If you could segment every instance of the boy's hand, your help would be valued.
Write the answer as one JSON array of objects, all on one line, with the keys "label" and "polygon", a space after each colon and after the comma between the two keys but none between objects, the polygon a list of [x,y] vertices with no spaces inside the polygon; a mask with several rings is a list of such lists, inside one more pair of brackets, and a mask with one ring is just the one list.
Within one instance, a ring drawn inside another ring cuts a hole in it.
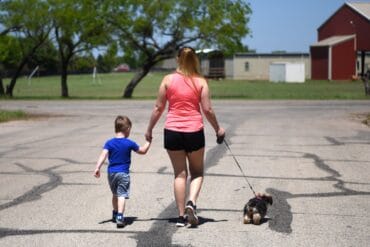
[{"label": "boy's hand", "polygon": [[94,174],[95,177],[98,178],[100,177],[100,169],[95,169]]}]

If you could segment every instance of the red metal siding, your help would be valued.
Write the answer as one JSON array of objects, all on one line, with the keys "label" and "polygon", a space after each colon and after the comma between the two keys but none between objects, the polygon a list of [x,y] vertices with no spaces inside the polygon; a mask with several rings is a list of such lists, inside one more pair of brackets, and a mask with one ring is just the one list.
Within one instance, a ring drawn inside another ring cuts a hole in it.
[{"label": "red metal siding", "polygon": [[352,78],[352,76],[356,74],[356,53],[354,49],[355,42],[354,39],[352,39],[345,42],[339,44],[332,47],[332,79],[335,80],[348,80]]},{"label": "red metal siding", "polygon": [[347,5],[343,5],[333,16],[318,29],[318,37],[319,41],[323,40],[332,36],[341,35],[347,35],[356,34],[356,49],[361,51],[362,50],[370,51],[370,21]]},{"label": "red metal siding", "polygon": [[328,78],[328,47],[312,47],[310,48],[311,60],[311,79],[316,80],[327,80]]}]

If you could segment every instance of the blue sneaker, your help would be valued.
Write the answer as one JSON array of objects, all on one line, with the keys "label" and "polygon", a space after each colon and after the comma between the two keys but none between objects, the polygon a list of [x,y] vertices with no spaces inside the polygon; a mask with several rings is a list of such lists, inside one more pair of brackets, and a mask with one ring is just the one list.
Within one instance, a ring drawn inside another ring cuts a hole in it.
[{"label": "blue sneaker", "polygon": [[122,228],[126,225],[125,224],[124,218],[122,214],[118,213],[116,217],[116,220],[117,228]]}]

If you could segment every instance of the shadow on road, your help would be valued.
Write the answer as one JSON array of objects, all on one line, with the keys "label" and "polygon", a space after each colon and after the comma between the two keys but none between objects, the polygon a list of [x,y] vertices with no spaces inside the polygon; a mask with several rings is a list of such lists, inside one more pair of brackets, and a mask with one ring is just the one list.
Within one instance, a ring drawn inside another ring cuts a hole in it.
[{"label": "shadow on road", "polygon": [[[130,225],[134,223],[136,221],[168,221],[166,222],[171,223],[175,224],[177,222],[177,218],[171,217],[173,218],[157,218],[141,219],[137,217],[125,217],[125,221],[126,225]],[[205,224],[206,223],[210,223],[225,222],[228,221],[224,219],[222,220],[217,220],[209,218],[201,217],[199,215],[199,225]],[[99,224],[113,223],[112,219],[106,219],[108,220],[104,220],[98,223]]]}]

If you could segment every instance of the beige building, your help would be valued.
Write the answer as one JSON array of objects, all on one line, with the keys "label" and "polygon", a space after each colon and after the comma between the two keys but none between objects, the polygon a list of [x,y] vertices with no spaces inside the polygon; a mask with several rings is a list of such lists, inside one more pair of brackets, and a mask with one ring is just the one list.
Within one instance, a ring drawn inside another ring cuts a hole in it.
[{"label": "beige building", "polygon": [[[304,63],[305,76],[306,80],[311,78],[311,61],[308,53],[237,53],[231,58],[225,58],[224,62],[225,76],[226,78],[240,80],[269,80],[270,65],[273,63]],[[165,60],[156,66],[155,69],[160,70],[166,70],[168,71],[175,70],[176,66],[176,62],[175,58]],[[201,62],[201,67],[203,75],[207,75],[209,71],[209,60],[203,58]],[[370,53],[366,53],[366,58],[365,71],[370,68]],[[362,56],[358,55],[357,62],[358,71],[359,67],[361,57]]]},{"label": "beige building", "polygon": [[269,53],[236,53],[233,58],[233,69],[232,73],[225,73],[228,74],[233,74],[232,78],[238,80],[269,80],[269,72],[270,64],[279,62],[286,63],[303,63],[305,68],[305,76],[308,80],[311,76],[311,65],[310,58],[308,53]]}]

